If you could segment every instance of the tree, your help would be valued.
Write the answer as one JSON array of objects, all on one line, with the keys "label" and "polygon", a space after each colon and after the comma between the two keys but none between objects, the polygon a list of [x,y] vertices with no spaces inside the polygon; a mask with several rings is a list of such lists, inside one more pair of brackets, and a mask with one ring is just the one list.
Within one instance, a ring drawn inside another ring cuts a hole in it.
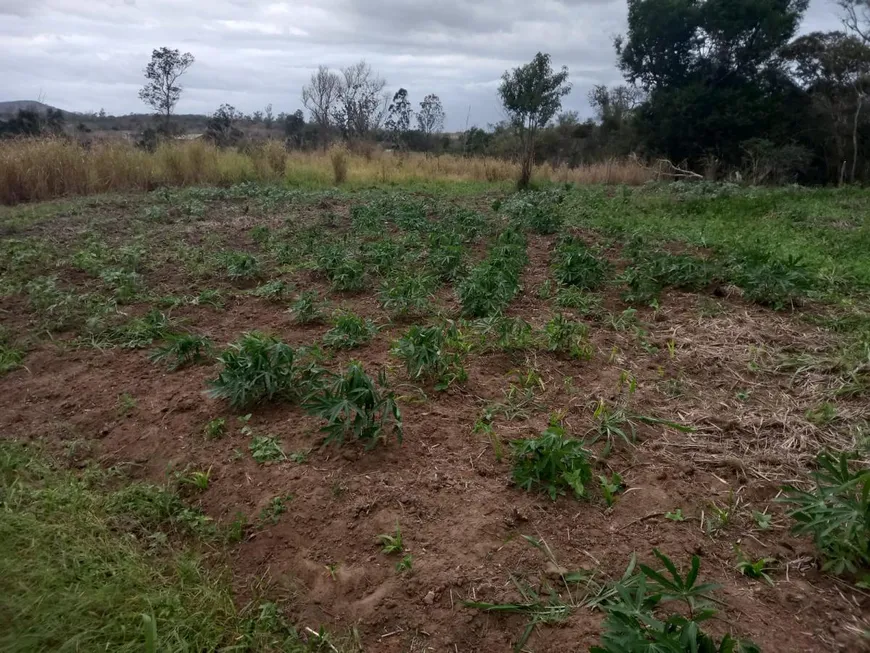
[{"label": "tree", "polygon": [[446,117],[440,98],[434,94],[428,94],[420,104],[420,109],[417,115],[417,121],[419,130],[429,137],[434,133],[439,132],[443,129]]},{"label": "tree", "polygon": [[338,105],[333,112],[333,119],[348,139],[361,138],[379,127],[386,111],[389,96],[383,93],[386,83],[364,60],[344,69],[338,81]]},{"label": "tree", "polygon": [[627,80],[648,92],[648,99],[638,107],[635,124],[642,143],[649,153],[667,156],[673,160],[698,163],[712,157],[730,164],[739,164],[744,154],[741,143],[760,135],[776,144],[788,144],[798,132],[805,105],[803,96],[782,68],[778,53],[794,34],[809,0],[628,0],[628,34],[615,40],[619,66]]},{"label": "tree", "polygon": [[842,18],[844,26],[849,30],[853,32],[866,44],[870,45],[870,0],[837,0],[837,3],[840,7],[842,11]]},{"label": "tree", "polygon": [[263,112],[259,110],[257,110],[252,113],[250,117],[250,121],[255,124],[262,123],[264,119]]},{"label": "tree", "polygon": [[829,166],[839,171],[840,162],[848,158],[846,142],[851,141],[851,153],[850,180],[855,182],[859,157],[859,128],[861,124],[862,112],[870,86],[870,47],[858,37],[836,32],[816,32],[800,37],[783,49],[782,56],[793,64],[793,75],[810,95],[818,120],[811,121],[809,128],[820,132],[818,139],[827,150],[834,149]]},{"label": "tree", "polygon": [[406,144],[406,137],[410,128],[411,118],[413,111],[407,96],[407,89],[401,88],[395,94],[388,110],[388,117],[385,124],[385,128],[390,132],[394,143],[398,147],[403,148]]},{"label": "tree", "polygon": [[322,146],[326,147],[330,125],[339,99],[339,78],[337,74],[332,72],[325,66],[320,65],[316,73],[311,76],[309,84],[302,89],[302,103],[309,112],[312,122],[318,126]]},{"label": "tree", "polygon": [[283,125],[285,134],[288,140],[292,144],[297,148],[303,146],[303,137],[306,124],[302,110],[298,110],[294,113],[284,115],[283,120]]},{"label": "tree", "polygon": [[140,99],[153,108],[156,113],[162,115],[164,120],[164,130],[169,131],[171,115],[180,98],[183,89],[178,83],[179,79],[195,61],[194,56],[189,52],[181,54],[178,49],[163,48],[153,50],[151,60],[144,70],[146,84],[139,92]]},{"label": "tree", "polygon": [[538,52],[529,64],[505,72],[498,90],[503,106],[520,138],[521,146],[521,176],[518,182],[519,188],[526,188],[529,183],[534,163],[535,140],[538,130],[545,127],[561,107],[561,98],[569,93],[571,87],[568,81],[568,71],[565,66],[558,74],[552,70],[550,55]]},{"label": "tree", "polygon": [[273,109],[271,102],[265,108],[263,119],[264,126],[270,130],[274,122]]},{"label": "tree", "polygon": [[222,147],[236,144],[241,138],[243,134],[234,124],[244,116],[231,105],[227,104],[222,104],[214,114],[208,119],[204,136],[207,139]]}]

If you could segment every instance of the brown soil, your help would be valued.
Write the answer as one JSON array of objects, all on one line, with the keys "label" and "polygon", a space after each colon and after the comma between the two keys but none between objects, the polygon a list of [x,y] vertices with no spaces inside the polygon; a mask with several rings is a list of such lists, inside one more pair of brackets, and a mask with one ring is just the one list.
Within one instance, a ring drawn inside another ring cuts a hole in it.
[{"label": "brown soil", "polygon": [[[415,389],[388,348],[407,325],[390,323],[372,294],[332,297],[334,304],[347,306],[386,325],[369,346],[339,355],[327,365],[335,370],[353,356],[371,372],[385,366],[402,401],[405,441],[367,451],[358,446],[320,449],[319,423],[297,407],[282,404],[254,409],[250,424],[255,433],[279,436],[286,452],[312,450],[307,462],[257,465],[228,405],[204,396],[205,382],[219,370],[215,363],[170,373],[148,361],[147,351],[99,350],[42,342],[26,357],[26,367],[0,378],[2,437],[43,440],[76,462],[94,458],[104,465],[127,464],[135,478],[165,481],[169,470],[212,468],[210,488],[195,499],[208,515],[226,524],[240,511],[249,518],[249,536],[228,553],[240,606],[265,587],[300,625],[340,632],[355,626],[366,651],[445,651],[493,653],[511,650],[526,622],[522,616],[491,615],[463,606],[463,601],[516,601],[511,575],[523,576],[534,586],[547,582],[549,561],[520,536],[529,535],[546,541],[562,568],[592,570],[600,580],[621,576],[633,552],[647,562],[657,547],[684,567],[693,553],[701,556],[703,578],[721,582],[722,613],[711,629],[750,637],[767,653],[868,650],[859,633],[870,606],[867,595],[816,570],[812,542],[790,536],[781,506],[772,502],[783,482],[801,477],[811,454],[833,435],[802,418],[814,401],[813,388],[756,364],[767,353],[829,337],[798,319],[741,303],[737,298],[719,300],[720,314],[700,318],[701,296],[671,292],[662,298],[660,311],[642,310],[638,314],[654,354],[647,351],[632,331],[616,331],[604,322],[588,322],[596,353],[592,361],[576,362],[544,352],[472,356],[467,362],[468,384],[444,393]],[[592,425],[591,403],[618,398],[621,371],[629,370],[638,381],[631,410],[695,425],[694,434],[642,424],[637,448],[618,447],[602,468],[621,473],[627,489],[610,509],[598,498],[586,502],[522,492],[511,485],[507,456],[500,462],[489,438],[471,432],[484,403],[503,400],[514,370],[535,367],[543,382],[528,420],[495,422],[506,451],[509,440],[541,433],[551,411],[562,410],[569,430],[581,437]],[[192,306],[173,310],[173,317],[222,344],[251,329],[271,332],[293,345],[316,341],[328,326],[294,327],[284,306],[238,294],[221,310]],[[600,635],[601,614],[581,608],[562,624],[537,628],[526,648],[539,652],[587,651]],[[532,237],[523,294],[509,312],[541,326],[555,310],[535,293],[545,278],[553,238]],[[206,223],[238,249],[254,247],[243,233],[262,222],[232,206]],[[734,569],[736,544],[749,556],[778,558],[775,587],[743,577]],[[398,520],[414,563],[411,573],[397,574],[393,559],[380,553],[376,535],[393,531]],[[191,293],[189,278],[167,267],[146,273],[148,283],[162,292]],[[274,496],[293,496],[276,526],[256,527],[256,517]],[[706,534],[713,504],[735,506],[732,522],[713,535]],[[213,442],[202,437],[203,425],[219,415],[228,418],[229,436]],[[751,510],[773,513],[773,530],[755,530]],[[305,271],[291,275],[298,289],[323,284]],[[118,413],[118,396],[132,394],[137,404],[126,416]],[[23,305],[3,300],[11,324],[19,324]],[[444,290],[440,306],[455,316],[456,301]],[[624,309],[614,290],[604,302],[615,313]],[[103,223],[107,236],[124,230],[114,218]],[[686,521],[671,521],[663,515],[680,507]],[[867,411],[858,401],[842,410]],[[204,223],[187,232],[202,235]]]}]

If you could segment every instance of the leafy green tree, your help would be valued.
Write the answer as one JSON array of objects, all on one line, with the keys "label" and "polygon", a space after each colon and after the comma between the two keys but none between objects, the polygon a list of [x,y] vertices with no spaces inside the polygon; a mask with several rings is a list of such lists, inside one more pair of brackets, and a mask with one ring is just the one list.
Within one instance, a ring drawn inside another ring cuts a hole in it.
[{"label": "leafy green tree", "polygon": [[538,52],[530,63],[505,72],[498,90],[503,106],[519,136],[521,151],[521,176],[518,182],[520,188],[527,187],[531,178],[532,170],[534,164],[535,142],[539,130],[546,127],[561,107],[561,99],[570,92],[571,87],[568,81],[568,71],[566,67],[557,73],[552,70],[550,55]]},{"label": "leafy green tree", "polygon": [[406,89],[400,88],[395,94],[389,107],[387,119],[385,123],[385,128],[391,135],[393,141],[396,146],[401,148],[405,147],[407,134],[410,129],[411,119],[413,111],[411,107]]},{"label": "leafy green tree", "polygon": [[209,140],[220,146],[226,146],[235,144],[242,138],[242,132],[236,127],[236,123],[242,118],[242,114],[235,109],[232,105],[226,104],[222,104],[214,114],[208,119],[205,132],[204,137]]},{"label": "leafy green tree", "polygon": [[715,157],[727,164],[739,164],[743,155],[740,143],[760,135],[778,144],[788,142],[800,129],[800,120],[805,108],[801,91],[791,81],[782,66],[778,51],[794,36],[809,0],[629,0],[628,35],[616,39],[619,66],[628,81],[641,87],[648,93],[648,99],[638,108],[636,124],[642,143],[649,152],[696,163],[706,157]]},{"label": "leafy green tree", "polygon": [[420,108],[417,114],[417,121],[419,130],[429,138],[433,134],[443,130],[446,117],[441,101],[438,95],[432,94],[428,94],[420,104]]},{"label": "leafy green tree", "polygon": [[140,99],[153,108],[155,112],[163,117],[165,131],[169,130],[172,113],[181,96],[182,88],[178,83],[179,79],[195,61],[194,56],[188,52],[183,54],[177,49],[163,48],[153,50],[151,60],[144,70],[146,84],[139,92]]}]

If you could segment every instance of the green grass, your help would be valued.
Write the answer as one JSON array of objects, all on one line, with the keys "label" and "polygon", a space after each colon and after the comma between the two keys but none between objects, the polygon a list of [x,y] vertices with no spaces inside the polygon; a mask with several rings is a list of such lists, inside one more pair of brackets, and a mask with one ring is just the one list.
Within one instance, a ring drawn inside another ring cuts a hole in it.
[{"label": "green grass", "polygon": [[54,466],[34,448],[0,440],[0,615],[0,650],[7,652],[60,651],[183,652],[225,650],[301,653],[341,650],[313,635],[305,642],[273,602],[253,603],[242,612],[235,608],[228,574],[216,571],[222,565],[199,554],[196,537],[179,537],[177,526],[193,513],[172,490],[139,483],[119,486],[117,476],[93,468],[79,475]]}]

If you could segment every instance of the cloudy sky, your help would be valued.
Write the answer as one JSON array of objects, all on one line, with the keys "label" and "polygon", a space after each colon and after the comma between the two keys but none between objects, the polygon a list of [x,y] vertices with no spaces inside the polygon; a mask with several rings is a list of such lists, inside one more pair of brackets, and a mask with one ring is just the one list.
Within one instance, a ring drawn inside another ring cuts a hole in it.
[{"label": "cloudy sky", "polygon": [[[592,84],[620,82],[611,37],[625,30],[626,0],[292,0],[283,2],[237,0],[0,0],[0,101],[37,99],[69,111],[144,112],[137,95],[151,50],[164,45],[193,53],[197,61],[183,79],[185,92],[177,110],[182,113],[210,113],[225,101],[248,113],[272,102],[276,113],[301,108],[300,90],[318,64],[342,67],[364,58],[383,75],[392,90],[404,85],[415,105],[428,93],[437,93],[446,105],[449,129],[462,129],[466,124],[483,126],[502,118],[494,95],[502,71],[528,61],[539,49],[551,53],[557,66],[568,65],[574,87],[564,106],[588,115],[586,95]],[[812,0],[801,31],[839,28],[832,0]]]}]

